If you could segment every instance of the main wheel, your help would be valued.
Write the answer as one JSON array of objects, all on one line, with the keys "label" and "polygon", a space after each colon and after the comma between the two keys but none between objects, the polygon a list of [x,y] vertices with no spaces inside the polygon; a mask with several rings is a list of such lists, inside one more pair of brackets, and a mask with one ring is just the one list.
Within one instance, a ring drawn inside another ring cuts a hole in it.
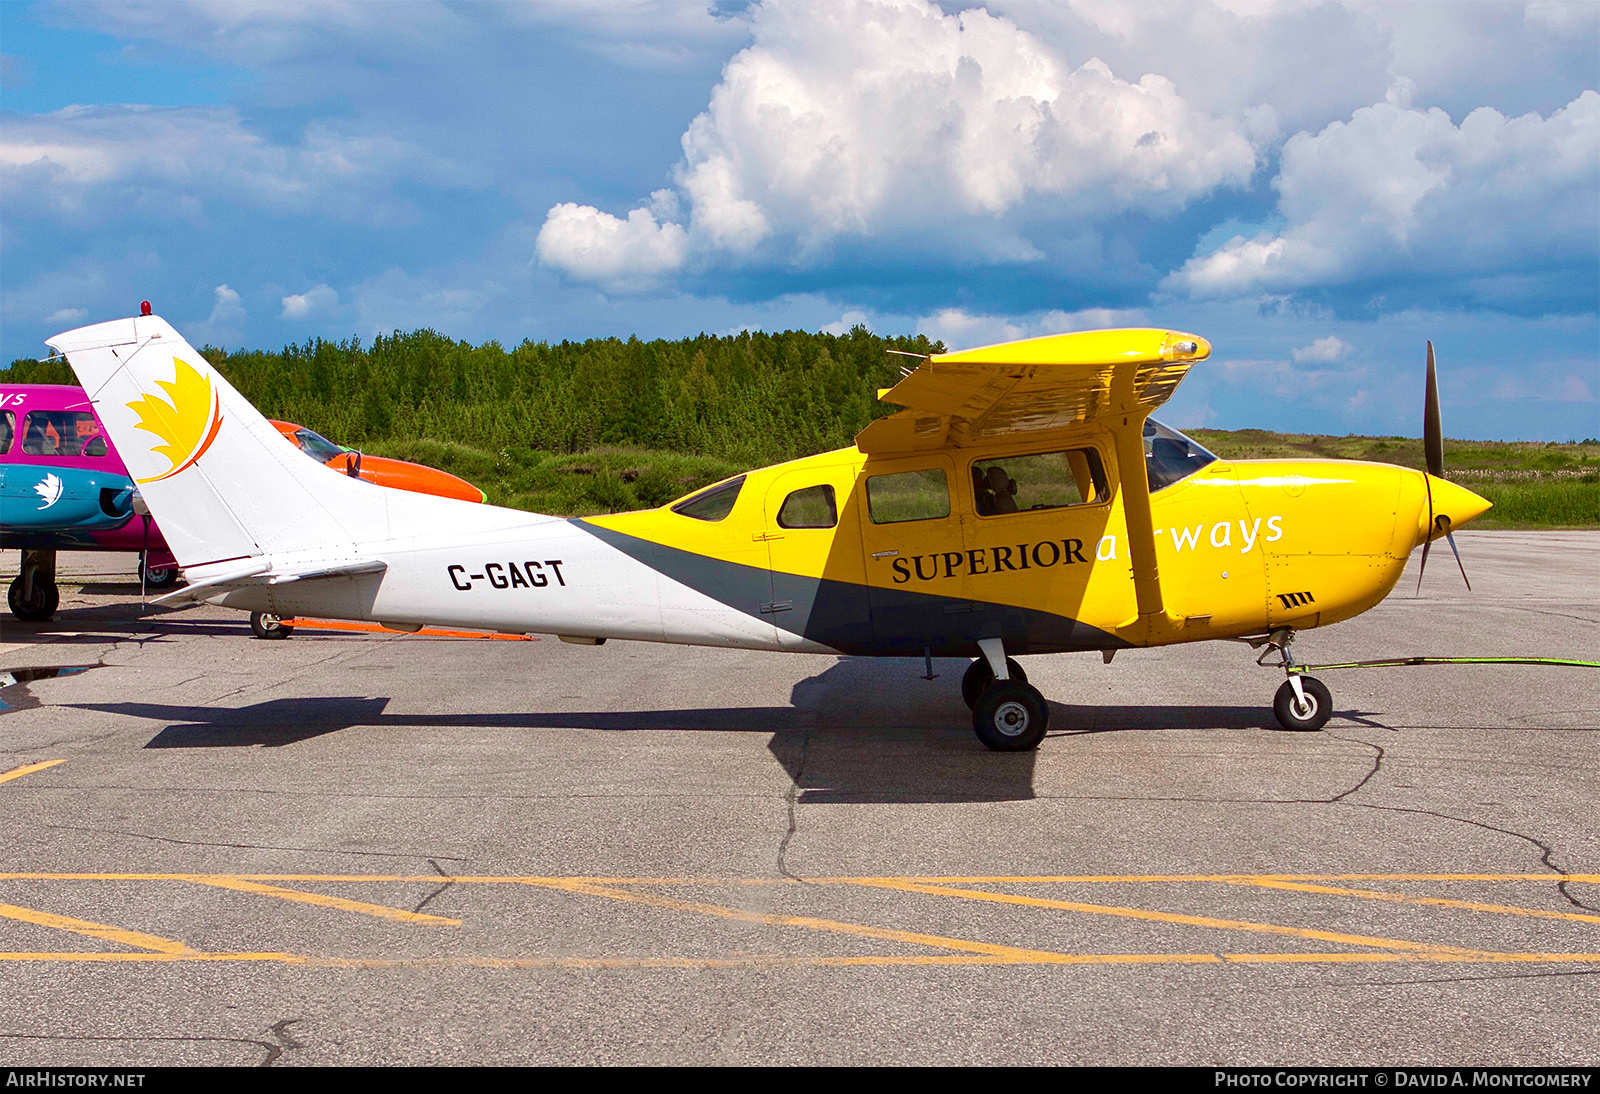
[{"label": "main wheel", "polygon": [[293,633],[294,627],[284,624],[279,616],[271,613],[253,612],[250,617],[250,626],[256,637],[264,639],[280,639],[289,637]]},{"label": "main wheel", "polygon": [[141,576],[145,585],[150,588],[166,588],[176,583],[179,576],[179,571],[177,567],[145,567],[141,562],[140,569]]},{"label": "main wheel", "polygon": [[1285,680],[1276,693],[1273,706],[1275,716],[1284,729],[1295,731],[1318,731],[1327,723],[1332,713],[1331,695],[1327,687],[1314,678],[1302,674],[1299,679],[1304,695],[1303,704],[1297,697],[1291,682]]},{"label": "main wheel", "polygon": [[1011,681],[997,681],[983,692],[973,712],[974,731],[985,746],[996,751],[1027,751],[1036,747],[1046,732],[1048,720],[1048,707],[1042,694],[1028,684]]},{"label": "main wheel", "polygon": [[18,620],[36,622],[50,621],[59,605],[59,589],[53,580],[37,579],[33,582],[32,597],[25,594],[25,575],[19,575],[11,583],[8,590],[8,604],[11,612]]},{"label": "main wheel", "polygon": [[[963,700],[970,709],[975,709],[979,698],[994,681],[994,675],[986,657],[980,657],[970,664],[963,677],[961,687]],[[1027,684],[1027,675],[1014,659],[1006,658],[1007,670],[1011,680]]]}]

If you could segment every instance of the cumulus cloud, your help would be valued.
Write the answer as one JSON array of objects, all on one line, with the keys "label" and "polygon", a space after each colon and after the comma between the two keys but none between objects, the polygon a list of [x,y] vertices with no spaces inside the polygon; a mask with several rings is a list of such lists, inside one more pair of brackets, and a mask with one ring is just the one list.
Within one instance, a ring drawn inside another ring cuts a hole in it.
[{"label": "cumulus cloud", "polygon": [[651,211],[643,208],[633,209],[624,220],[589,206],[563,202],[551,209],[537,239],[536,252],[542,263],[562,270],[577,279],[594,282],[615,292],[651,285],[658,276],[681,268],[688,248],[688,235],[681,225],[671,222],[659,223]]},{"label": "cumulus cloud", "polygon": [[[281,319],[301,319],[331,311],[338,306],[339,300],[337,292],[326,284],[319,284],[301,294],[286,295],[282,299]],[[221,290],[227,287],[223,286],[218,291],[219,304],[221,300]]]},{"label": "cumulus cloud", "polygon": [[[650,276],[681,266],[697,253],[710,259],[806,261],[836,239],[954,230],[953,221],[978,222],[996,236],[996,219],[1026,203],[1046,219],[1106,216],[1133,209],[1166,214],[1223,186],[1246,184],[1256,165],[1256,151],[1240,123],[1193,108],[1164,76],[1149,74],[1129,83],[1097,59],[1073,68],[1042,40],[979,8],[949,15],[924,0],[799,0],[762,6],[752,17],[753,44],[729,61],[707,107],[685,132],[675,181],[688,211],[687,224],[631,214],[626,221],[588,206],[556,205],[547,216],[540,260],[578,279],[615,278],[624,270]],[[987,257],[1012,262],[1044,257],[1024,240],[1007,238]]]},{"label": "cumulus cloud", "polygon": [[1315,340],[1309,345],[1293,349],[1290,358],[1296,363],[1331,364],[1347,356],[1353,351],[1354,347],[1336,336],[1331,335]]},{"label": "cumulus cloud", "polygon": [[49,214],[79,214],[92,202],[129,190],[142,211],[196,218],[198,194],[280,210],[372,220],[374,212],[372,187],[385,188],[397,173],[448,184],[465,181],[463,173],[405,143],[386,136],[343,133],[325,123],[310,124],[297,144],[276,143],[252,131],[233,108],[123,106],[69,107],[49,114],[9,116],[0,143],[0,179],[8,193],[8,204]]},{"label": "cumulus cloud", "polygon": [[1285,226],[1281,231],[1233,237],[1217,250],[1192,258],[1164,284],[1200,297],[1290,292],[1398,273],[1421,273],[1463,278],[1500,276],[1533,263],[1594,262],[1600,230],[1600,93],[1588,91],[1546,119],[1534,113],[1511,119],[1486,106],[1473,111],[1457,127],[1441,109],[1408,109],[1399,101],[1358,109],[1348,122],[1334,122],[1317,134],[1299,133],[1284,145],[1280,174],[1274,181]]},{"label": "cumulus cloud", "polygon": [[240,294],[225,284],[216,287],[214,291],[214,306],[206,323],[215,326],[228,326],[238,324],[246,318],[246,311],[242,304]]}]

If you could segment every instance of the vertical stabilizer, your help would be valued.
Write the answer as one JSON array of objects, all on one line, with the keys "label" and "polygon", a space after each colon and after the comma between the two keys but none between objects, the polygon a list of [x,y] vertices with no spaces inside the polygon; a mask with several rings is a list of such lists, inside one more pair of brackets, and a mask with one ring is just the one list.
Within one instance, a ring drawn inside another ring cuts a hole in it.
[{"label": "vertical stabilizer", "polygon": [[303,551],[330,557],[353,555],[356,543],[388,536],[387,491],[319,464],[296,449],[162,318],[141,316],[75,329],[48,339],[48,344],[65,354],[180,564],[186,567],[263,555]]}]

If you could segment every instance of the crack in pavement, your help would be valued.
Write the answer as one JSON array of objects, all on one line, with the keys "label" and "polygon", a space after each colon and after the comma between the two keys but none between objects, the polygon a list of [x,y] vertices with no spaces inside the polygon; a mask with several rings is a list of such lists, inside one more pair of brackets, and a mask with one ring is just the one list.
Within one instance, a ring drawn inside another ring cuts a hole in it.
[{"label": "crack in pavement", "polygon": [[1543,979],[1556,977],[1600,975],[1600,968],[1587,969],[1564,969],[1533,973],[1515,973],[1488,975],[1395,980],[1344,981],[1333,985],[1325,981],[1312,985],[1319,990],[1328,987],[1383,986],[1414,985],[1526,979]]},{"label": "crack in pavement", "polygon": [[[1543,841],[1524,833],[1490,824],[1486,822],[1411,807],[1385,806],[1368,803],[1340,803],[1357,807],[1392,812],[1422,815],[1477,827],[1523,840],[1531,844],[1541,852],[1540,862],[1548,869],[1564,878],[1570,877],[1570,872],[1553,861],[1554,849]],[[1588,911],[1600,912],[1600,908],[1585,903],[1573,896],[1568,887],[1570,881],[1564,880],[1557,883],[1556,889],[1569,904]]]},{"label": "crack in pavement", "polygon": [[777,854],[777,864],[780,875],[796,881],[804,880],[791,872],[787,866],[786,857],[788,849],[797,831],[797,803],[814,727],[807,724],[803,731],[798,761],[786,797],[787,829],[780,842]]},{"label": "crack in pavement", "polygon": [[265,1050],[267,1055],[258,1066],[269,1066],[281,1056],[284,1050],[280,1045],[252,1038],[197,1035],[113,1035],[29,1034],[0,1032],[0,1039],[55,1041],[130,1042],[207,1042],[230,1043],[255,1046]]},{"label": "crack in pavement", "polygon": [[[41,827],[49,829],[97,833],[142,839],[188,846],[198,846],[256,850],[268,850],[357,856],[417,859],[432,862],[432,858],[424,854],[296,847],[188,840],[137,832],[89,827],[54,824],[46,824]],[[464,856],[450,856],[438,855],[434,857],[457,862],[470,861]]]},{"label": "crack in pavement", "polygon": [[284,1049],[291,1050],[307,1047],[289,1033],[287,1027],[302,1022],[299,1018],[282,1019],[269,1027],[269,1031],[278,1039],[283,1048],[277,1052],[269,1055],[259,1066],[265,1067],[270,1066],[281,1056]]}]

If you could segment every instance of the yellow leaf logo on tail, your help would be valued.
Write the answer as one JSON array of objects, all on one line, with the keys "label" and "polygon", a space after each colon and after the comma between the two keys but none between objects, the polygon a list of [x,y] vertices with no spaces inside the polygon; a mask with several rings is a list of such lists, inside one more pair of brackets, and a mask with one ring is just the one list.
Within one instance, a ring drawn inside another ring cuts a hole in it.
[{"label": "yellow leaf logo on tail", "polygon": [[166,473],[136,480],[140,484],[161,480],[177,474],[196,462],[215,440],[221,425],[220,401],[209,380],[184,361],[174,358],[175,374],[173,382],[157,380],[156,384],[167,392],[170,402],[149,394],[126,406],[140,417],[138,428],[153,434],[165,443],[153,445],[150,452],[166,456],[173,465]]}]

